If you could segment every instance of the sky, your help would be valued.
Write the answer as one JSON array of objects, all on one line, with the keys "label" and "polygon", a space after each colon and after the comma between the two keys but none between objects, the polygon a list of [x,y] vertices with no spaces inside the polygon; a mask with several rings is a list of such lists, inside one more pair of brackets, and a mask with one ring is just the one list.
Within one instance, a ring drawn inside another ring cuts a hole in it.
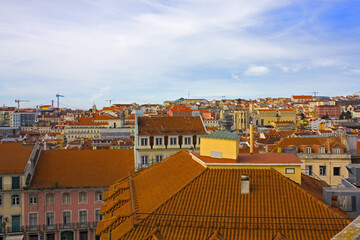
[{"label": "sky", "polygon": [[22,108],[51,103],[57,93],[64,95],[60,100],[60,107],[88,109],[95,103],[98,107],[108,106],[110,98],[113,103],[161,103],[166,100],[175,100],[181,97],[215,99],[228,98],[289,97],[296,94],[311,94],[315,92],[323,96],[334,96],[349,95],[360,90],[360,1],[356,0],[221,0],[168,0],[164,1],[146,0],[31,0],[27,1],[13,0],[0,0],[0,105],[16,106],[14,99],[31,100],[20,104]]}]

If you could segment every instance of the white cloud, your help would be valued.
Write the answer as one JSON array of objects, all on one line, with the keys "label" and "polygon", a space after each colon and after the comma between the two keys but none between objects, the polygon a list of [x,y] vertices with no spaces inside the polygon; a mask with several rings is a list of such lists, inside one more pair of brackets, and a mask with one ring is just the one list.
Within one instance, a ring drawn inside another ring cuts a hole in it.
[{"label": "white cloud", "polygon": [[[173,92],[187,92],[189,84],[203,80],[208,72],[220,72],[221,76],[227,76],[227,81],[240,81],[243,75],[256,76],[269,74],[273,67],[289,73],[297,72],[302,68],[290,63],[300,63],[301,67],[314,62],[313,59],[321,59],[314,63],[320,66],[330,66],[327,56],[334,56],[335,60],[339,54],[344,54],[346,48],[352,49],[351,45],[315,41],[311,38],[299,37],[299,28],[278,28],[270,29],[271,23],[266,21],[269,14],[290,5],[305,1],[289,0],[259,0],[255,3],[243,0],[231,0],[223,2],[215,0],[170,1],[143,0],[139,1],[107,1],[93,0],[56,2],[43,0],[21,4],[10,0],[2,2],[0,12],[0,96],[6,96],[29,92],[35,96],[52,96],[59,92],[67,96],[63,101],[70,101],[72,95],[83,100],[82,105],[86,105],[90,100],[103,101],[110,98],[129,100],[144,95],[149,92],[159,99],[168,91],[167,84],[170,80],[182,82]],[[232,80],[228,79],[228,73],[240,66],[247,66],[252,63],[260,63],[264,66],[257,65],[251,66],[245,71],[231,72]],[[112,86],[108,91],[100,91],[98,86]],[[211,91],[210,87],[204,84],[204,91]]]},{"label": "white cloud", "polygon": [[350,75],[360,75],[360,69],[346,69],[348,70],[344,72],[345,74]]},{"label": "white cloud", "polygon": [[270,71],[270,69],[268,67],[264,66],[250,66],[244,73],[245,75],[252,76],[259,76],[268,74]]}]

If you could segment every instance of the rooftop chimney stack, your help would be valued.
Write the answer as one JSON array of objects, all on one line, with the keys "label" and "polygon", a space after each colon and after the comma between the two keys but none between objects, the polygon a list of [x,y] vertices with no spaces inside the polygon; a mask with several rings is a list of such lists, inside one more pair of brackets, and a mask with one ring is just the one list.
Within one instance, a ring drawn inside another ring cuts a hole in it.
[{"label": "rooftop chimney stack", "polygon": [[249,194],[250,192],[250,185],[249,176],[247,175],[241,175],[241,194]]},{"label": "rooftop chimney stack", "polygon": [[250,154],[253,154],[254,141],[253,138],[254,138],[253,133],[253,124],[251,121],[250,126]]}]

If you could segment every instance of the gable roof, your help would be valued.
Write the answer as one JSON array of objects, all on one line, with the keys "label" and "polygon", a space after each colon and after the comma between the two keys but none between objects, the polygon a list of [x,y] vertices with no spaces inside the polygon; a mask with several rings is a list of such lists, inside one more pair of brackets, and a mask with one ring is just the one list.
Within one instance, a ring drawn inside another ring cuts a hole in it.
[{"label": "gable roof", "polygon": [[30,156],[33,149],[33,146],[23,146],[22,143],[3,143],[1,144],[0,145],[0,174],[19,174],[24,173],[25,168]]},{"label": "gable roof", "polygon": [[[152,234],[155,230],[161,232],[162,239],[208,239],[208,237],[230,239],[272,239],[279,232],[290,239],[329,239],[351,222],[343,218],[323,203],[314,198],[299,186],[273,169],[247,169],[235,168],[231,169],[205,168],[192,159],[188,153],[182,151],[144,171],[136,174],[130,182],[130,201],[106,212],[105,219],[101,221],[97,229],[97,233],[104,234],[106,239],[111,234],[111,239],[142,239]],[[102,208],[102,212],[125,198],[124,191],[118,195],[114,193],[123,191],[120,185],[127,186],[124,180],[109,188],[111,195],[107,195],[107,202]],[[250,179],[250,194],[240,194],[241,182],[241,175],[248,175]],[[123,216],[127,216],[126,221],[122,220]],[[134,205],[133,212],[130,205]],[[215,235],[214,230],[219,230]]]},{"label": "gable roof", "polygon": [[308,147],[315,146],[322,146],[326,148],[327,150],[328,146],[328,142],[329,143],[331,148],[337,146],[342,147],[340,148],[345,148],[345,145],[341,143],[341,141],[340,137],[297,137],[293,138],[285,138],[279,141],[274,147],[271,151],[276,152],[279,147],[282,148],[296,147],[305,146],[310,146]]},{"label": "gable roof", "polygon": [[[113,231],[112,236],[120,236],[131,230],[134,219],[131,218],[132,212],[147,213],[153,211],[205,170],[207,169],[192,159],[192,156],[185,151],[180,151],[152,167],[134,175],[131,179],[125,178],[110,187],[109,192],[104,195],[104,200],[109,200],[108,204],[102,206],[101,212],[105,214],[105,220],[111,216],[112,209],[117,209],[118,216],[121,216],[125,218],[119,228]],[[118,220],[114,219],[106,224],[100,224],[97,228],[97,232],[102,233],[108,233],[114,225],[118,225]],[[138,215],[136,219],[141,220],[144,216]],[[111,201],[115,196],[118,200]]]},{"label": "gable roof", "polygon": [[228,131],[229,130],[223,130],[221,131],[217,131],[207,135],[203,136],[202,137],[202,138],[217,139],[233,140],[237,140],[236,141],[240,139],[241,138],[237,135]]},{"label": "gable roof", "polygon": [[134,154],[133,149],[114,149],[112,150],[83,150],[79,151],[67,150],[54,150],[42,151],[32,181],[30,185],[30,189],[42,189],[65,188],[100,187],[107,187],[114,183],[118,178],[128,176],[130,171],[132,171],[134,167]]},{"label": "gable roof", "polygon": [[171,135],[202,134],[206,134],[206,130],[202,122],[200,117],[172,117],[164,116],[162,117],[138,117],[138,123],[139,135]]}]

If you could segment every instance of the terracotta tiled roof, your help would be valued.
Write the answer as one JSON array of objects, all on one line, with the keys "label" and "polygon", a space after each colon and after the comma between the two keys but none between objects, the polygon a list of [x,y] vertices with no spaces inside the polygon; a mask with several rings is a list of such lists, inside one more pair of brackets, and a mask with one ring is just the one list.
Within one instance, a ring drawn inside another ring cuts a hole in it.
[{"label": "terracotta tiled roof", "polygon": [[2,143],[4,144],[0,144],[0,174],[19,174],[24,173],[24,170],[31,153],[33,149],[33,146],[24,146],[20,143]]},{"label": "terracotta tiled roof", "polygon": [[307,146],[312,148],[312,152],[314,152],[315,147],[317,149],[321,146],[325,147],[325,148],[327,152],[328,145],[328,141],[330,141],[330,148],[338,146],[342,149],[345,149],[345,145],[342,144],[341,141],[340,137],[297,137],[293,138],[285,138],[280,141],[279,142],[271,151],[276,153],[278,148],[285,148],[296,147],[301,151],[305,151],[305,147]]},{"label": "terracotta tiled roof", "polygon": [[200,117],[139,117],[138,119],[139,131],[139,135],[165,135],[174,134],[178,135],[185,134],[206,134],[206,131],[204,127]]},{"label": "terracotta tiled roof", "polygon": [[292,98],[295,99],[311,99],[314,97],[311,95],[293,95]]},{"label": "terracotta tiled roof", "polygon": [[[271,239],[279,231],[289,239],[329,239],[348,224],[348,221],[339,219],[338,215],[329,210],[327,206],[319,201],[315,200],[308,194],[292,182],[272,169],[209,169],[202,174],[176,194],[150,215],[139,223],[137,228],[132,228],[130,232],[118,239],[139,239],[155,227],[159,228],[164,239],[205,239],[212,234],[213,229],[220,229],[219,234],[225,239]],[[242,174],[250,175],[251,194],[240,194],[240,179]],[[325,220],[320,218],[330,218]]]},{"label": "terracotta tiled roof", "polygon": [[259,154],[241,153],[239,154],[237,160],[221,158],[223,159],[202,156],[201,157],[199,153],[191,153],[195,156],[201,160],[206,163],[217,163],[222,164],[220,163],[249,164],[253,163],[256,164],[282,164],[280,163],[289,164],[302,164],[302,163],[294,154],[288,153],[267,153]]},{"label": "terracotta tiled roof", "polygon": [[108,187],[121,177],[127,176],[134,167],[134,152],[130,149],[122,149],[118,150],[84,150],[80,151],[58,150],[42,151],[33,179],[30,186],[31,189],[65,188],[92,187]]},{"label": "terracotta tiled roof", "polygon": [[[101,237],[106,239],[111,230],[111,239],[154,239],[154,233],[161,233],[161,237],[165,240],[174,239],[272,239],[283,236],[289,239],[329,239],[346,226],[350,221],[343,218],[323,203],[312,196],[296,184],[273,169],[227,169],[203,168],[192,159],[188,153],[182,151],[133,177],[131,181],[133,199],[115,210],[112,215],[108,212],[100,223],[96,231],[105,235]],[[123,180],[109,188],[112,195],[105,206],[114,204],[111,200],[122,201],[122,193],[115,195],[116,191],[123,191],[120,186],[129,181]],[[241,175],[248,175],[250,179],[250,194],[240,194],[241,182]],[[129,215],[131,205],[133,205],[133,214]],[[128,216],[127,220],[123,221],[123,216]]]},{"label": "terracotta tiled roof", "polygon": [[[154,166],[149,169],[143,171],[131,178],[131,185],[127,178],[110,187],[105,199],[111,200],[115,196],[120,200],[128,200],[132,198],[134,211],[139,212],[151,212],[153,211],[205,170],[205,167],[204,167],[192,159],[191,155],[184,151],[180,151],[171,157]],[[132,204],[128,202],[118,208],[119,215],[129,217],[124,222],[121,227],[116,229],[112,234],[112,236],[118,236],[122,235],[131,229],[132,225],[132,220],[130,217],[132,210]],[[116,224],[115,219],[112,223],[102,228],[98,227],[96,232],[101,232],[108,233],[110,227]],[[130,193],[130,185],[133,191]],[[139,220],[143,217],[139,216]],[[109,214],[104,216],[111,216]]]}]

